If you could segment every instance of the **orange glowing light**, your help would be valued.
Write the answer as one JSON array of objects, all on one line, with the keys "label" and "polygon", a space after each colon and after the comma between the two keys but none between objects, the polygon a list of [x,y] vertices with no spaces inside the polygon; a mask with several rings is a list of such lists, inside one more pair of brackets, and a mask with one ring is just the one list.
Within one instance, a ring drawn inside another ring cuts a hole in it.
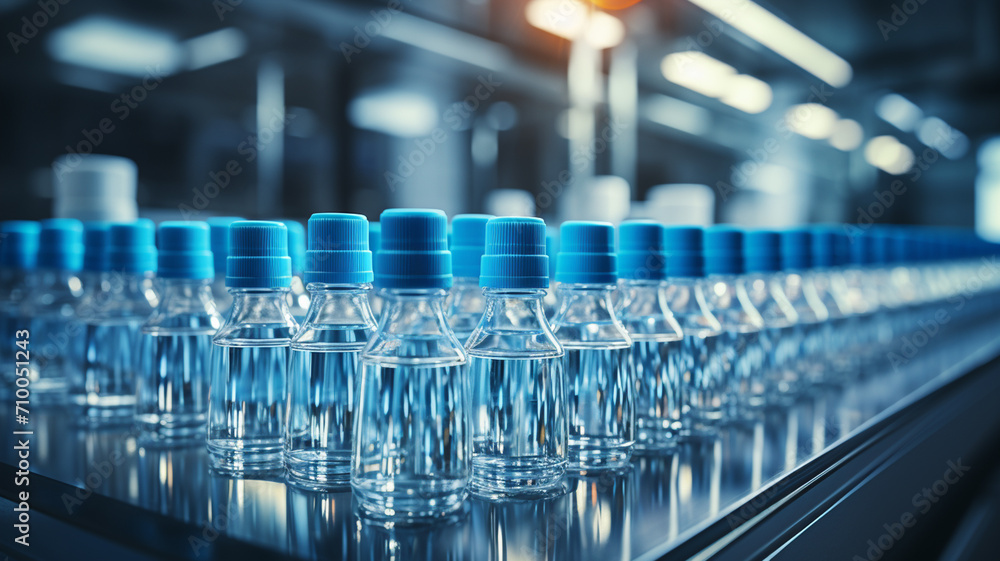
[{"label": "orange glowing light", "polygon": [[592,4],[606,10],[619,10],[627,8],[640,2],[642,0],[590,0]]}]

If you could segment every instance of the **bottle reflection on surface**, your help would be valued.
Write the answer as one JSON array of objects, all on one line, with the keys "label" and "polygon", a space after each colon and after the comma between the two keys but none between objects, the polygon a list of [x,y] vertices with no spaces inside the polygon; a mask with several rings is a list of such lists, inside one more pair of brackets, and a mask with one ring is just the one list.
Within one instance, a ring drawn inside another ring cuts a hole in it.
[{"label": "bottle reflection on surface", "polygon": [[203,524],[203,535],[197,537],[208,545],[220,534],[226,534],[232,537],[273,549],[286,542],[287,536],[286,486],[282,481],[276,480],[233,478],[209,471],[210,492],[209,517]]},{"label": "bottle reflection on surface", "polygon": [[720,506],[722,450],[721,438],[705,436],[700,438],[691,438],[682,443],[678,450],[678,489],[679,513],[682,519],[690,521],[701,520],[716,516],[719,512]]},{"label": "bottle reflection on surface", "polygon": [[724,465],[721,471],[721,490],[723,506],[733,501],[756,491],[762,485],[763,425],[759,422],[749,424],[735,424],[722,433],[721,443]]},{"label": "bottle reflection on surface", "polygon": [[[352,559],[367,561],[397,560],[402,561],[469,561],[487,558],[483,549],[488,547],[487,540],[473,537],[465,515],[468,509],[439,520],[431,525],[423,524],[410,525],[382,521],[360,515],[353,527],[358,549]],[[358,513],[361,507],[354,500],[354,512]],[[342,559],[335,555],[323,552],[333,559]]]},{"label": "bottle reflection on surface", "polygon": [[665,542],[673,542],[677,537],[680,529],[678,479],[679,465],[677,453],[660,456],[640,456],[633,462],[637,471],[635,497],[633,504],[631,549],[634,555],[643,554]]},{"label": "bottle reflection on surface", "polygon": [[582,556],[569,550],[570,523],[569,502],[573,494],[572,489],[569,494],[547,500],[502,502],[472,501],[471,525],[475,534],[489,536],[489,544],[473,543],[473,559],[487,559],[499,561],[514,559],[555,561],[578,559]]},{"label": "bottle reflection on surface", "polygon": [[307,490],[288,485],[287,496],[287,511],[288,515],[287,530],[288,550],[289,554],[306,559],[353,559],[357,550],[355,533],[359,521],[354,511],[350,492],[331,493]]},{"label": "bottle reflection on surface", "polygon": [[79,448],[76,458],[77,466],[68,482],[82,489],[74,497],[81,501],[85,500],[93,493],[109,497],[133,504],[138,503],[139,493],[139,477],[136,458],[138,450],[135,431],[119,432],[110,430],[80,429],[77,433]]},{"label": "bottle reflection on surface", "polygon": [[632,529],[632,505],[635,477],[634,466],[628,466],[625,470],[600,472],[593,475],[575,475],[570,478],[570,484],[573,491],[569,497],[570,522],[569,539],[570,559],[588,558],[603,559],[632,559],[631,539]]},{"label": "bottle reflection on surface", "polygon": [[175,518],[194,523],[200,523],[205,515],[205,506],[208,493],[208,484],[203,451],[198,445],[175,449],[145,447],[138,449],[139,503],[144,508]]}]

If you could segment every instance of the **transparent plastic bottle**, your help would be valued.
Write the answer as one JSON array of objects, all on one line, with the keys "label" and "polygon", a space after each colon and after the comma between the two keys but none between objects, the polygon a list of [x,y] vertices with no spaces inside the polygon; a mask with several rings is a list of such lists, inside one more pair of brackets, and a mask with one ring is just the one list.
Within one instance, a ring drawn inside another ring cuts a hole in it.
[{"label": "transparent plastic bottle", "polygon": [[16,332],[29,329],[29,317],[21,315],[21,305],[27,297],[34,282],[34,272],[37,262],[40,226],[36,221],[6,221],[0,224],[0,335],[4,342],[0,347],[0,361],[4,366],[0,380],[4,387],[0,391],[0,396],[14,392],[16,373],[14,363],[23,361],[23,356],[16,357],[15,341],[27,340],[31,343],[30,337],[18,337]]},{"label": "transparent plastic bottle", "polygon": [[543,309],[543,301],[548,281],[548,261],[544,244],[545,226],[541,218],[503,217],[490,220],[486,230],[486,245],[480,279],[487,301],[486,313],[466,345],[470,358],[469,376],[472,389],[473,493],[491,499],[544,497],[564,493],[568,443],[566,380],[562,367],[563,349],[550,328]]},{"label": "transparent plastic bottle", "polygon": [[810,280],[809,273],[812,261],[812,243],[810,231],[806,228],[791,228],[780,232],[782,271],[776,278],[783,293],[796,312],[797,322],[782,335],[779,345],[784,345],[786,349],[788,380],[793,394],[807,392],[823,377],[825,365],[821,351],[822,328],[829,315]]},{"label": "transparent plastic bottle", "polygon": [[469,394],[465,371],[468,356],[446,322],[443,303],[451,281],[451,255],[447,248],[447,219],[442,211],[421,209],[390,209],[381,214],[381,247],[376,259],[376,284],[380,286],[384,305],[375,335],[364,350],[355,418],[351,484],[360,509],[368,516],[396,520],[415,520],[439,517],[459,509],[465,499],[471,471],[471,445],[468,412]]},{"label": "transparent plastic bottle", "polygon": [[210,228],[211,248],[215,272],[215,276],[212,286],[213,297],[218,311],[224,318],[228,317],[233,299],[227,288],[226,281],[226,270],[229,247],[229,227],[233,222],[245,220],[241,217],[210,217],[206,221]]},{"label": "transparent plastic bottle", "polygon": [[78,309],[83,293],[80,277],[84,253],[82,223],[74,219],[48,219],[41,222],[37,263],[38,271],[33,284],[19,311],[21,316],[29,319],[33,357],[30,365],[31,393],[43,403],[63,403],[68,400],[70,389],[81,384],[81,362],[83,358],[84,328],[78,317]]},{"label": "transparent plastic bottle", "polygon": [[233,297],[233,305],[228,317],[213,339],[213,355],[210,379],[207,445],[211,467],[218,472],[233,475],[269,474],[281,471],[285,428],[286,398],[286,382],[289,358],[289,343],[299,327],[289,311],[286,293],[291,282],[291,265],[287,250],[287,231],[282,223],[262,221],[238,221],[230,225],[226,283]]},{"label": "transparent plastic bottle", "polygon": [[705,230],[703,242],[706,278],[705,283],[705,295],[709,308],[720,324],[723,331],[719,348],[722,357],[726,380],[727,394],[724,399],[725,414],[731,421],[755,418],[765,403],[765,351],[766,342],[762,340],[762,333],[765,327],[763,318],[751,300],[742,276],[745,271],[743,255],[743,232],[728,226],[715,226]]},{"label": "transparent plastic bottle", "polygon": [[711,312],[704,294],[704,264],[702,248],[703,228],[689,226],[671,226],[664,229],[664,246],[667,259],[667,279],[664,294],[668,308],[672,310],[684,336],[679,360],[683,403],[681,418],[681,433],[685,438],[716,435],[724,414],[723,404],[727,390],[722,353],[718,347],[725,343],[721,325]]},{"label": "transparent plastic bottle", "polygon": [[297,486],[320,490],[349,486],[358,375],[360,368],[360,355],[374,332],[376,322],[367,299],[373,278],[371,253],[368,249],[367,218],[354,214],[320,213],[312,215],[308,223],[308,247],[304,277],[310,294],[310,307],[300,328],[291,341],[291,363],[288,382],[287,421],[284,460],[288,479]]},{"label": "transparent plastic bottle", "polygon": [[81,416],[79,420],[91,424],[112,424],[131,423],[135,413],[136,388],[135,384],[140,368],[140,328],[159,302],[151,284],[157,265],[154,223],[147,218],[131,223],[112,223],[109,230],[107,291],[88,294],[81,304],[81,318],[85,326],[82,386],[74,388],[74,399]]},{"label": "transparent plastic bottle", "polygon": [[203,222],[163,222],[158,229],[159,244],[157,273],[162,292],[160,303],[141,327],[140,366],[136,382],[136,408],[135,421],[144,442],[172,443],[204,439],[207,413],[213,337],[224,321],[215,306],[212,294],[212,283],[214,275],[213,259],[209,243],[209,227]]},{"label": "transparent plastic bottle", "polygon": [[285,219],[279,221],[286,226],[288,233],[289,255],[292,265],[292,279],[287,296],[289,303],[289,308],[298,323],[302,323],[310,304],[310,294],[306,286],[303,275],[306,256],[306,233],[302,224],[298,221]]},{"label": "transparent plastic bottle", "polygon": [[454,282],[446,302],[447,317],[451,327],[459,341],[464,343],[476,328],[480,321],[485,307],[485,298],[479,285],[480,263],[485,246],[485,227],[491,215],[470,214],[455,216],[452,220],[452,235],[450,249],[452,254]]},{"label": "transparent plastic bottle", "polygon": [[634,447],[637,451],[656,452],[671,450],[677,445],[681,419],[681,364],[683,333],[664,296],[664,281],[667,275],[666,258],[663,245],[664,229],[658,222],[643,220],[629,220],[619,226],[619,289],[622,296],[617,314],[633,341],[633,346],[628,358],[630,371],[635,382],[636,422],[636,438]]},{"label": "transparent plastic bottle", "polygon": [[765,327],[758,333],[763,353],[764,400],[766,405],[781,405],[794,398],[792,382],[797,379],[789,364],[794,357],[793,340],[785,338],[798,320],[798,314],[785,295],[780,282],[781,261],[780,236],[776,231],[752,230],[744,233],[743,240],[744,274],[741,281],[750,302],[759,313]]},{"label": "transparent plastic bottle", "polygon": [[842,268],[847,260],[848,242],[845,235],[833,226],[818,226],[811,229],[811,269],[805,276],[805,282],[811,285],[827,313],[827,320],[818,326],[816,360],[824,366],[814,383],[841,385],[851,365],[846,351],[849,346],[849,340],[854,330],[854,319],[845,279],[842,274]]},{"label": "transparent plastic bottle", "polygon": [[617,257],[615,253],[614,228],[610,223],[570,221],[563,223],[560,229],[561,244],[557,259],[557,279],[560,283],[560,306],[552,321],[552,329],[564,349],[563,368],[567,383],[569,435],[568,463],[570,468],[581,470],[619,468],[627,464],[630,459],[635,438],[635,384],[628,360],[633,342],[615,312],[612,295],[617,283]]}]

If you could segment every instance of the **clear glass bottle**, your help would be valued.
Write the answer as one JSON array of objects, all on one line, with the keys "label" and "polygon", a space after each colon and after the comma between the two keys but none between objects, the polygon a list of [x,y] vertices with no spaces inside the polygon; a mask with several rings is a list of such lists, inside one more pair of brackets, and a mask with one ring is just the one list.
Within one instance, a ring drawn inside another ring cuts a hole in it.
[{"label": "clear glass bottle", "polygon": [[226,283],[226,271],[229,242],[229,227],[233,222],[245,220],[241,217],[222,216],[218,217],[210,217],[206,221],[210,228],[211,249],[213,256],[215,275],[212,285],[213,298],[217,309],[224,318],[228,317],[232,304],[233,296],[229,293]]},{"label": "clear glass bottle", "polygon": [[633,342],[616,315],[612,296],[617,284],[617,258],[615,252],[614,228],[610,223],[571,221],[563,223],[560,229],[561,244],[557,260],[557,279],[560,283],[560,306],[552,321],[553,331],[564,349],[563,368],[567,381],[569,436],[568,464],[571,469],[581,470],[619,468],[627,464],[630,459],[635,438],[635,383],[627,361]]},{"label": "clear glass bottle", "polygon": [[464,343],[476,328],[480,321],[485,308],[485,298],[479,284],[480,264],[485,245],[485,226],[492,215],[469,214],[455,216],[452,220],[452,235],[450,249],[452,254],[454,282],[446,302],[447,317],[451,327],[459,341]]},{"label": "clear glass bottle", "polygon": [[814,382],[824,384],[841,385],[846,378],[851,364],[846,351],[855,328],[855,324],[846,284],[842,274],[842,268],[847,260],[847,239],[837,228],[830,226],[818,226],[812,228],[811,235],[812,247],[811,269],[806,276],[805,282],[811,285],[821,303],[827,312],[827,320],[818,326],[817,359],[823,366],[820,377]]},{"label": "clear glass bottle", "polygon": [[162,292],[160,303],[141,327],[140,365],[136,382],[136,408],[135,421],[140,433],[140,439],[147,443],[172,443],[204,439],[205,434],[213,338],[223,321],[215,306],[212,294],[214,271],[209,242],[209,227],[203,222],[165,222],[160,225],[157,274]]},{"label": "clear glass bottle", "polygon": [[828,320],[829,314],[819,297],[809,277],[812,260],[812,241],[810,231],[806,228],[791,228],[780,232],[782,271],[776,278],[784,295],[796,311],[797,322],[783,334],[779,345],[786,345],[787,373],[793,394],[807,392],[823,378],[825,365],[821,351],[822,325]]},{"label": "clear glass bottle", "polygon": [[82,383],[81,364],[84,354],[84,328],[78,317],[78,310],[83,293],[80,277],[84,253],[82,223],[74,219],[48,219],[41,222],[37,262],[38,270],[31,288],[20,309],[20,316],[29,318],[33,358],[29,367],[32,394],[42,403],[63,403],[68,400],[70,390]]},{"label": "clear glass bottle", "polygon": [[849,365],[847,369],[848,379],[855,379],[865,376],[879,351],[878,339],[879,319],[885,306],[880,296],[880,290],[873,276],[876,263],[875,247],[876,239],[867,231],[850,226],[849,233],[849,263],[843,271],[843,277],[846,288],[849,305],[855,317],[855,327],[848,341],[848,348],[844,354],[848,356]]},{"label": "clear glass bottle", "polygon": [[310,293],[307,289],[303,274],[305,264],[306,244],[306,233],[302,224],[298,221],[285,219],[278,221],[285,225],[288,232],[289,254],[292,264],[292,279],[287,296],[289,303],[289,308],[298,323],[302,323],[310,304]]},{"label": "clear glass bottle", "polygon": [[357,385],[361,353],[374,333],[376,322],[367,299],[373,278],[366,217],[354,214],[320,213],[312,215],[308,223],[308,246],[304,276],[310,295],[310,306],[302,325],[291,341],[291,363],[288,382],[287,418],[284,459],[288,479],[295,485],[318,490],[341,488],[349,486]]},{"label": "clear glass bottle", "polygon": [[664,295],[668,308],[672,310],[684,336],[679,360],[682,391],[681,433],[685,438],[716,435],[724,414],[723,403],[727,392],[722,352],[718,346],[725,343],[721,325],[709,309],[704,292],[704,264],[702,246],[703,228],[688,226],[670,226],[664,230],[664,246],[667,259],[667,277]]},{"label": "clear glass bottle", "polygon": [[753,230],[743,233],[743,251],[745,274],[739,279],[750,302],[759,313],[764,325],[759,335],[763,356],[764,405],[781,405],[794,398],[793,390],[798,386],[791,385],[797,378],[789,363],[794,356],[793,339],[784,338],[798,321],[798,314],[785,295],[779,281],[781,268],[780,235],[776,231]]},{"label": "clear glass bottle", "polygon": [[441,517],[460,508],[465,499],[471,471],[471,447],[468,412],[469,394],[465,371],[468,356],[447,323],[444,312],[446,292],[451,283],[451,255],[447,248],[447,219],[442,211],[421,209],[390,209],[381,214],[381,248],[376,259],[376,284],[382,288],[383,308],[375,335],[364,350],[355,417],[351,485],[362,512],[369,516],[394,520],[416,520]]},{"label": "clear glass bottle", "polygon": [[541,218],[505,217],[490,219],[486,229],[486,244],[480,279],[487,303],[481,322],[466,344],[470,357],[471,409],[473,452],[472,493],[490,499],[526,498],[556,495],[564,492],[568,444],[568,425],[566,384],[562,364],[563,349],[551,330],[544,312],[543,301],[548,281],[548,261],[544,244],[545,226]]},{"label": "clear glass bottle", "polygon": [[75,404],[80,410],[80,421],[91,424],[111,424],[131,423],[134,417],[136,394],[135,382],[140,368],[140,329],[159,301],[151,285],[156,268],[155,226],[151,220],[141,219],[132,223],[112,223],[109,230],[107,292],[90,293],[81,304],[81,319],[85,325],[84,353],[82,369],[83,385],[74,389]]},{"label": "clear glass bottle", "polygon": [[281,471],[285,429],[286,387],[290,342],[299,327],[288,308],[287,293],[291,280],[291,264],[288,256],[286,227],[281,223],[260,221],[238,221],[230,225],[226,283],[233,297],[233,305],[228,317],[213,339],[213,355],[210,379],[207,445],[211,467],[217,472],[233,475],[269,474]]},{"label": "clear glass bottle", "polygon": [[636,438],[634,447],[637,451],[650,452],[668,451],[676,447],[680,430],[682,405],[681,386],[681,363],[683,332],[668,305],[664,293],[664,281],[667,275],[666,260],[663,244],[664,228],[657,222],[645,220],[628,220],[619,226],[619,290],[622,295],[617,314],[633,341],[633,346],[628,358],[630,371],[635,382],[636,420]]},{"label": "clear glass bottle", "polygon": [[705,295],[709,308],[722,327],[724,343],[719,346],[726,378],[727,394],[724,399],[725,416],[731,420],[754,419],[765,404],[765,366],[766,341],[762,340],[762,333],[765,327],[763,318],[751,300],[741,276],[745,273],[743,254],[743,232],[725,225],[707,228],[704,234],[703,245],[705,259]]},{"label": "clear glass bottle", "polygon": [[29,329],[29,317],[21,315],[21,306],[27,297],[34,282],[34,271],[37,265],[40,225],[32,221],[5,221],[0,224],[0,335],[5,344],[0,345],[0,361],[4,366],[0,379],[3,387],[0,391],[0,396],[15,392],[16,370],[13,363],[22,361],[23,356],[17,358],[15,341],[27,340],[31,343],[30,337],[18,337],[16,332]]}]

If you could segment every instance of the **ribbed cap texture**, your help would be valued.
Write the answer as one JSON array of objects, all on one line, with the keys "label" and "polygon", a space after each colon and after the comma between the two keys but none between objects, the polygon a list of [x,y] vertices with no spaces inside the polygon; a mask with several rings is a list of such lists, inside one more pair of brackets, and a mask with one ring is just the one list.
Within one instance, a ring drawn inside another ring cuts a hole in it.
[{"label": "ribbed cap texture", "polygon": [[102,221],[84,222],[84,244],[85,250],[83,270],[91,272],[101,272],[110,270],[110,227],[111,223]]},{"label": "ribbed cap texture", "polygon": [[374,277],[372,266],[373,257],[369,247],[369,225],[366,217],[357,214],[335,213],[318,213],[312,215],[308,222],[308,246],[304,277],[306,283],[349,284],[371,283]]},{"label": "ribbed cap texture", "polygon": [[229,226],[229,248],[227,262],[226,286],[234,288],[272,288],[289,287],[291,283],[291,260],[288,255],[288,238],[287,229],[283,223],[264,221],[236,221]]},{"label": "ribbed cap texture", "polygon": [[805,228],[794,228],[792,229],[784,230],[780,232],[780,241],[782,269],[787,270],[804,270],[811,267],[811,240],[810,231]]},{"label": "ribbed cap texture", "polygon": [[560,245],[557,264],[556,280],[561,283],[602,284],[614,284],[617,280],[617,256],[615,252],[615,229],[609,222],[569,221],[562,224],[560,228]]},{"label": "ribbed cap texture", "polygon": [[532,217],[500,217],[489,220],[486,226],[485,252],[481,259],[480,286],[498,289],[543,289],[549,287],[549,258],[547,254],[545,222],[541,219]]},{"label": "ribbed cap texture", "polygon": [[743,245],[744,267],[746,272],[763,273],[775,272],[781,270],[780,236],[776,231],[760,230],[754,230],[743,233]]},{"label": "ribbed cap texture", "polygon": [[447,218],[443,211],[431,209],[388,209],[381,214],[381,246],[375,258],[375,285],[381,288],[409,288],[418,289],[449,288],[452,284],[452,257],[447,245]]},{"label": "ribbed cap texture", "polygon": [[227,268],[227,260],[229,244],[229,228],[232,223],[244,220],[242,217],[227,217],[210,217],[206,221],[210,228],[210,248],[213,254],[213,259],[216,275],[225,275]]},{"label": "ribbed cap texture", "polygon": [[288,250],[292,265],[292,269],[293,275],[302,275],[305,265],[307,247],[306,236],[306,230],[302,224],[296,220],[284,219],[279,221],[286,226],[288,233]]}]

